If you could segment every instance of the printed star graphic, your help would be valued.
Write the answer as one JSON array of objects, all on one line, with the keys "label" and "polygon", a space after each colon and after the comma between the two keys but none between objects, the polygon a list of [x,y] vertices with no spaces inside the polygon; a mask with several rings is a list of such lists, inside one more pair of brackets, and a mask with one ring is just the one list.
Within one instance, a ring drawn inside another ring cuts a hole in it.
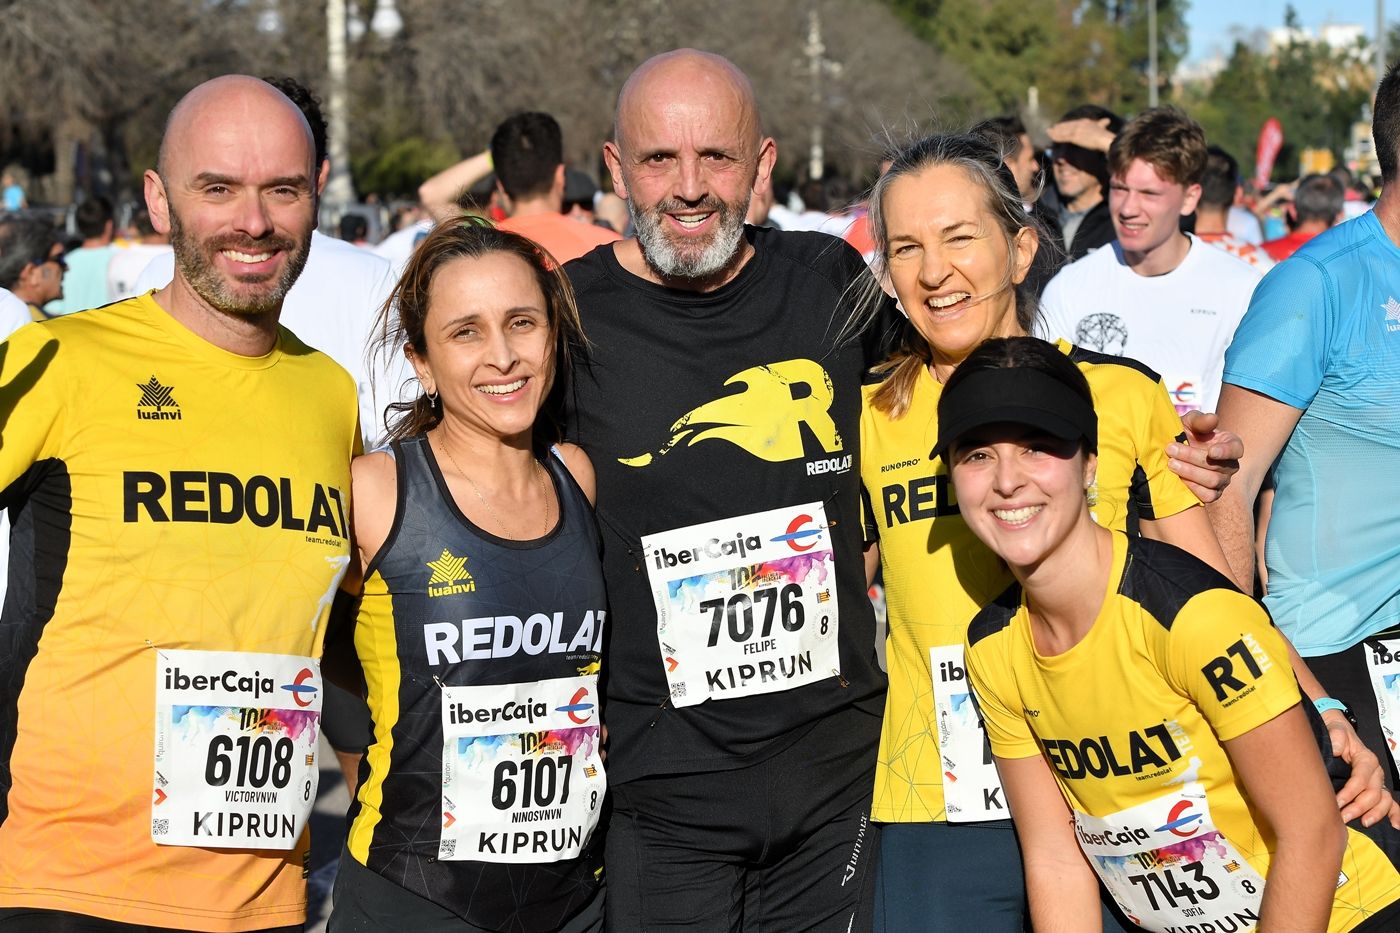
[{"label": "printed star graphic", "polygon": [[466,557],[455,557],[445,548],[437,561],[426,562],[426,566],[433,571],[429,584],[449,584],[466,576],[465,565],[467,561]]},{"label": "printed star graphic", "polygon": [[1391,296],[1388,301],[1383,307],[1386,320],[1400,322],[1400,302],[1395,297]]}]

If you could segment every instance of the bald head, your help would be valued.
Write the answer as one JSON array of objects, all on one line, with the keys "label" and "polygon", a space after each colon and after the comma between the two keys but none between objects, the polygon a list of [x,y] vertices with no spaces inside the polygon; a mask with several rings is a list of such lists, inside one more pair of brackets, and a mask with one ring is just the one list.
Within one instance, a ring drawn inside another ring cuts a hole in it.
[{"label": "bald head", "polygon": [[192,139],[209,132],[246,132],[260,134],[285,133],[306,141],[308,177],[314,177],[314,142],[311,130],[303,114],[290,99],[262,79],[243,75],[229,75],[212,79],[197,86],[187,93],[170,112],[158,154],[157,171],[162,177],[167,176],[173,160],[178,160]]},{"label": "bald head", "polygon": [[627,146],[625,138],[637,119],[644,119],[649,112],[663,111],[680,102],[701,103],[712,107],[736,123],[741,139],[757,144],[760,139],[760,123],[756,98],[749,78],[734,64],[722,56],[694,49],[680,49],[656,55],[641,64],[628,78],[619,94],[615,119],[615,135],[620,145]]}]

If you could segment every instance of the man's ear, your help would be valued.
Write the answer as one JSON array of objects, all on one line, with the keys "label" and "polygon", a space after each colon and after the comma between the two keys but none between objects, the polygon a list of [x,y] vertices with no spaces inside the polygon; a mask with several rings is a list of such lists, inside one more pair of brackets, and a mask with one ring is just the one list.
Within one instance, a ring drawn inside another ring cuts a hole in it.
[{"label": "man's ear", "polygon": [[614,193],[625,201],[629,198],[621,167],[621,154],[617,144],[612,141],[606,141],[603,146],[603,157],[610,174]]},{"label": "man's ear", "polygon": [[166,235],[170,233],[168,196],[162,178],[153,170],[146,170],[143,176],[144,197],[153,227],[159,234]]}]

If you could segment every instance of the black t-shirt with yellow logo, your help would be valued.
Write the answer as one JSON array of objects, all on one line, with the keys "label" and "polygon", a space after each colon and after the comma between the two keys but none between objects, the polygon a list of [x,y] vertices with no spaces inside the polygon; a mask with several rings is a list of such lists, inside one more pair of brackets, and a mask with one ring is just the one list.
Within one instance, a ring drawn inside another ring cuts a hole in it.
[{"label": "black t-shirt with yellow logo", "polygon": [[568,265],[591,346],[589,363],[577,368],[570,394],[569,434],[594,461],[612,623],[605,676],[612,779],[737,767],[763,759],[824,715],[853,703],[880,712],[885,684],[874,655],[874,621],[863,578],[858,441],[862,372],[876,357],[870,336],[837,344],[851,306],[852,286],[870,275],[857,253],[841,241],[824,235],[745,228],[755,254],[731,282],[707,294],[668,289],[626,272],[606,247]]}]

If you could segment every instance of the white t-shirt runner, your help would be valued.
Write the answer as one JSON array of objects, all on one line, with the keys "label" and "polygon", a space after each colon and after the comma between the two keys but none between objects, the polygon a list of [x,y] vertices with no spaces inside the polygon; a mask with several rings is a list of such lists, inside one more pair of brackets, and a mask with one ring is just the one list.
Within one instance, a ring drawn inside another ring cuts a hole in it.
[{"label": "white t-shirt runner", "polygon": [[1215,411],[1221,386],[1224,355],[1261,274],[1249,264],[1188,234],[1192,246],[1179,267],[1163,275],[1140,276],[1126,264],[1116,241],[1063,268],[1048,284],[1041,300],[1037,335],[1049,340],[1063,338],[1084,349],[1136,359],[1161,374],[1179,414],[1194,409]]}]

